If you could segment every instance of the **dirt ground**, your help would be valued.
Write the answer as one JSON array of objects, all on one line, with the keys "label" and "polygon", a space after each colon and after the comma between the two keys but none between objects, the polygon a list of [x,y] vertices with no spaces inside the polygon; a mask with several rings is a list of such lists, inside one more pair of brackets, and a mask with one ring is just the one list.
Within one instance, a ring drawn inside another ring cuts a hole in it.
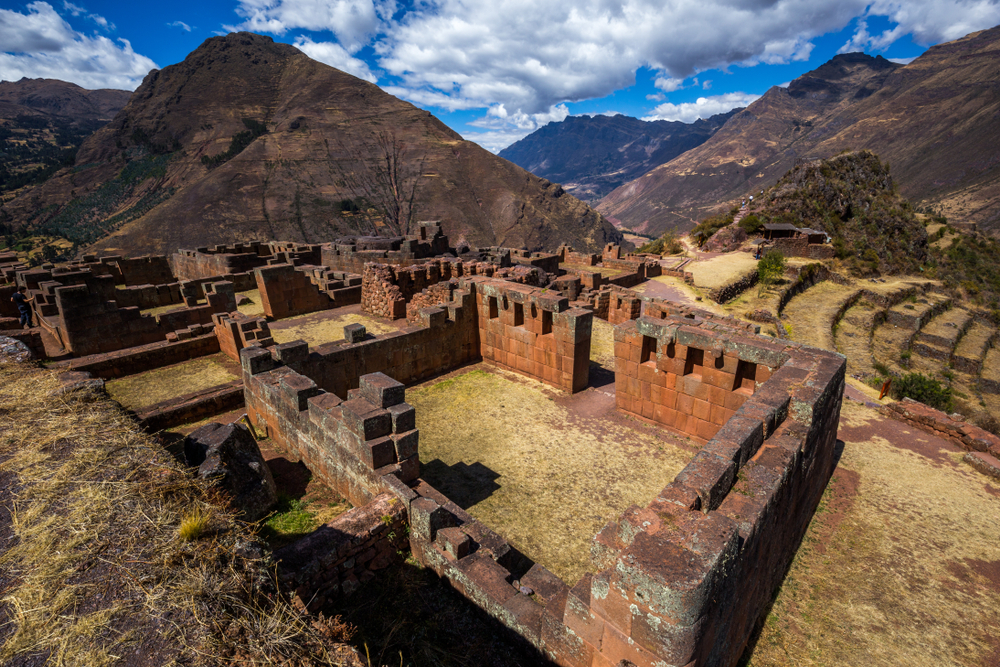
[{"label": "dirt ground", "polygon": [[392,332],[409,325],[405,319],[393,320],[375,317],[363,312],[359,304],[275,321],[269,324],[272,336],[278,344],[304,339],[311,347],[325,343],[344,339],[343,328],[350,324],[358,323],[364,325],[369,334],[378,335]]},{"label": "dirt ground", "polygon": [[590,541],[606,522],[633,504],[646,505],[666,486],[699,449],[685,439],[615,412],[613,395],[593,387],[570,397],[537,382],[481,363],[407,390],[407,401],[416,407],[423,478],[507,539],[529,557],[547,567],[571,586],[592,567],[589,558]]},{"label": "dirt ground", "polygon": [[109,381],[105,383],[108,393],[123,406],[130,409],[142,408],[166,400],[240,379],[241,373],[239,365],[222,352],[211,355],[197,358],[181,363]]},{"label": "dirt ground", "polygon": [[952,444],[885,417],[850,400],[842,412],[840,436],[845,445],[834,476],[745,665],[752,667],[799,665],[858,665],[893,667],[901,665],[947,665],[983,667],[1000,665],[1000,643],[994,630],[1000,626],[1000,550],[996,528],[1000,523],[1000,485],[961,462],[962,451]]}]

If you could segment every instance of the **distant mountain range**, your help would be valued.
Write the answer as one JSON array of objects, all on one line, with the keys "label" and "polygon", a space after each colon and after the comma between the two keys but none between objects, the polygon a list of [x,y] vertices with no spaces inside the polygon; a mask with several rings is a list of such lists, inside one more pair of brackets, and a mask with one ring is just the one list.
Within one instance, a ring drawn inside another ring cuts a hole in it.
[{"label": "distant mountain range", "polygon": [[[316,242],[375,229],[392,233],[383,212],[395,207],[407,221],[440,219],[453,242],[553,250],[562,242],[593,251],[610,242],[622,242],[622,236],[604,217],[557,186],[463,139],[429,113],[384,92],[376,86],[313,60],[292,46],[247,32],[208,39],[181,63],[150,72],[122,110],[83,143],[73,165],[0,207],[6,225],[65,236],[97,251],[139,254],[258,238]],[[386,155],[391,156],[394,183],[370,189],[383,175]],[[380,201],[389,190],[396,194],[394,202]]]},{"label": "distant mountain range", "polygon": [[[829,157],[846,150],[871,150],[888,163],[902,194],[919,206],[931,206],[955,222],[975,224],[994,235],[1000,235],[1000,37],[999,26],[933,47],[907,66],[859,53],[838,55],[825,64],[791,82],[787,88],[775,87],[745,109],[734,113],[704,141],[616,187],[596,207],[618,226],[655,236],[668,229],[688,230],[699,220],[773,184],[800,160]],[[634,149],[632,136],[622,132],[617,144],[597,119],[572,119],[547,125],[501,153],[553,179],[571,184],[613,173],[614,169],[600,167],[603,156],[628,153]],[[593,135],[577,131],[586,126]],[[600,146],[589,153],[588,144]]]},{"label": "distant mountain range", "polygon": [[499,152],[500,156],[542,177],[561,184],[569,192],[584,201],[595,203],[619,186],[705,142],[740,108],[692,123],[664,121],[649,122],[623,115],[570,116],[561,122],[550,123]]},{"label": "distant mountain range", "polygon": [[24,186],[43,181],[65,164],[72,164],[76,150],[87,136],[114,117],[126,104],[131,95],[130,91],[114,90],[86,90],[74,84],[56,80],[23,78],[16,82],[0,81],[0,192],[16,190]]}]

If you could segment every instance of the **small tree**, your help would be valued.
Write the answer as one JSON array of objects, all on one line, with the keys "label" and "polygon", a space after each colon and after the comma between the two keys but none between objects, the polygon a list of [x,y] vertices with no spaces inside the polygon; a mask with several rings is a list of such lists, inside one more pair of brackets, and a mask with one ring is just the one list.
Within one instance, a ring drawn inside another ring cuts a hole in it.
[{"label": "small tree", "polygon": [[892,389],[895,398],[900,399],[907,397],[944,412],[951,412],[954,408],[954,400],[951,388],[943,385],[940,381],[919,373],[909,373],[894,381]]},{"label": "small tree", "polygon": [[758,298],[763,296],[764,291],[776,282],[784,273],[786,265],[784,256],[778,249],[770,249],[758,262]]}]

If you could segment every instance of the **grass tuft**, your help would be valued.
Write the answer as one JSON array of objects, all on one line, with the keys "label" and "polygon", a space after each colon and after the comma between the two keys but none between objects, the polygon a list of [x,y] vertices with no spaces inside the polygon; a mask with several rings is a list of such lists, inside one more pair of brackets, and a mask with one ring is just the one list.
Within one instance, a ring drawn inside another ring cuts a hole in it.
[{"label": "grass tuft", "polygon": [[204,535],[208,527],[208,517],[202,513],[201,508],[196,507],[183,517],[178,528],[178,534],[181,540],[186,541],[194,541]]}]

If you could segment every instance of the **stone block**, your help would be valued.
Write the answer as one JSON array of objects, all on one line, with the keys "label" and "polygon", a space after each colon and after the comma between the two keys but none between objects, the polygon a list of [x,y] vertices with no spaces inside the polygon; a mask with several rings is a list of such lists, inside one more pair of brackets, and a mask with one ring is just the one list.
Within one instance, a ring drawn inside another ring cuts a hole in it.
[{"label": "stone block", "polygon": [[366,441],[389,435],[392,428],[391,417],[386,410],[378,408],[362,398],[354,398],[343,403],[341,407],[345,425],[353,432]]},{"label": "stone block", "polygon": [[702,512],[717,508],[734,483],[737,467],[732,459],[723,457],[703,449],[692,460],[676,477],[675,481],[688,487],[697,492],[701,500]]},{"label": "stone block", "polygon": [[568,586],[554,574],[536,562],[520,580],[520,586],[530,588],[538,597],[544,601],[548,601],[558,594],[568,589]]},{"label": "stone block", "polygon": [[365,326],[357,323],[344,326],[344,338],[348,343],[352,344],[361,342],[365,339],[367,334]]},{"label": "stone block", "polygon": [[375,407],[380,408],[387,408],[403,403],[405,396],[405,385],[380,372],[362,375],[359,381],[361,396]]},{"label": "stone block", "polygon": [[470,553],[471,545],[471,538],[458,527],[446,527],[438,530],[435,539],[435,543],[447,554],[453,559],[456,560],[463,558]]},{"label": "stone block", "polygon": [[429,498],[418,498],[410,502],[410,518],[411,532],[414,538],[430,543],[434,543],[438,529],[452,527],[453,519],[452,515],[434,500]]}]

